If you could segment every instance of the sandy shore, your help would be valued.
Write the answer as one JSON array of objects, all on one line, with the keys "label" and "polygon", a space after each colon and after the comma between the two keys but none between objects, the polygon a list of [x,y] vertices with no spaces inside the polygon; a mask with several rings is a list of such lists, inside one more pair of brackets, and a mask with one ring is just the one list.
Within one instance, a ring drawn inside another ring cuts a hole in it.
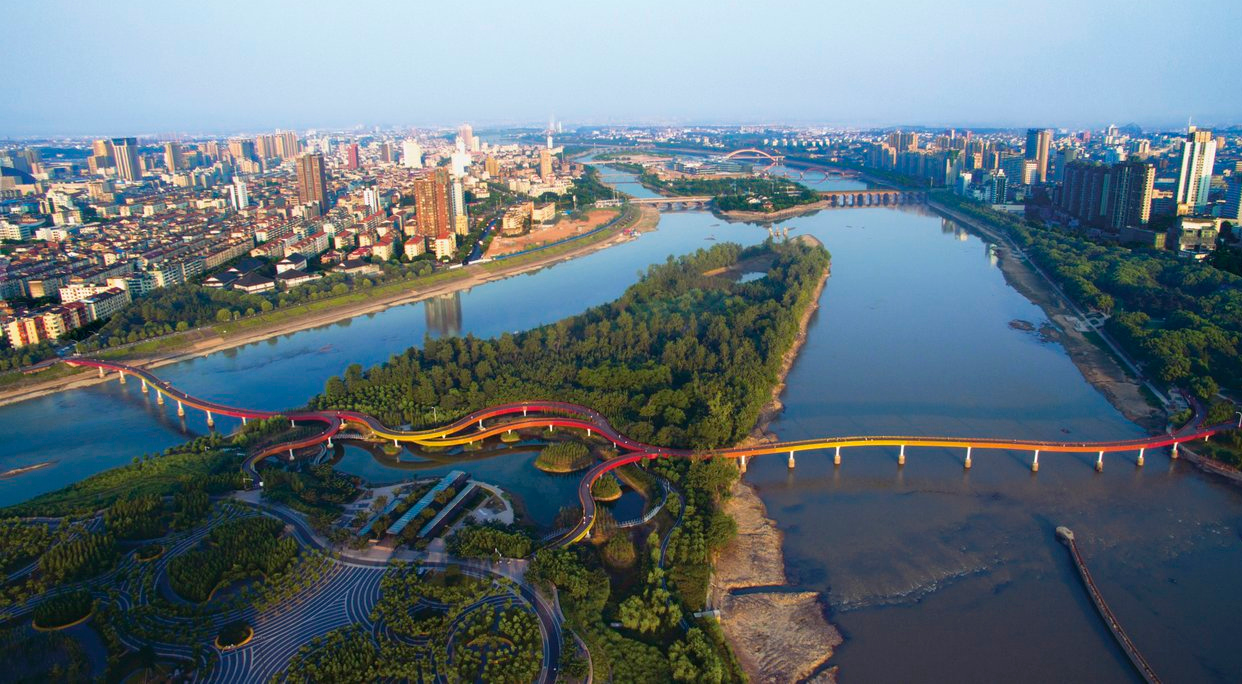
[{"label": "sandy shore", "polygon": [[939,205],[931,205],[931,209],[986,236],[996,242],[1000,268],[1007,282],[1024,296],[1041,308],[1053,323],[1056,330],[1044,330],[1047,336],[1062,344],[1073,362],[1087,381],[1105,396],[1112,405],[1128,419],[1153,432],[1163,431],[1167,419],[1163,411],[1152,406],[1143,392],[1140,383],[1127,373],[1113,356],[1075,329],[1076,312],[1027,261],[1014,254],[1009,242],[996,230],[981,222]]},{"label": "sandy shore", "polygon": [[769,223],[830,208],[830,203],[826,199],[812,203],[800,205],[769,213],[761,212],[735,211],[723,211],[715,212],[721,217],[730,221]]},{"label": "sandy shore", "polygon": [[[825,617],[825,611],[817,592],[792,592],[779,589],[787,583],[782,547],[783,535],[766,515],[766,509],[753,487],[739,479],[723,508],[737,523],[738,535],[715,559],[709,594],[710,604],[721,611],[721,626],[728,641],[751,680],[756,682],[835,681],[835,668],[825,668],[825,664],[842,640],[841,634]],[[803,315],[798,336],[784,357],[780,377],[749,438],[748,443],[773,441],[777,438],[768,431],[769,424],[784,409],[779,398],[785,387],[785,379],[806,339],[808,327],[830,273],[826,272],[816,288],[812,304]]]},{"label": "sandy shore", "polygon": [[[288,334],[317,327],[454,292],[540,269],[556,263],[586,255],[626,241],[619,228],[617,234],[605,239],[550,256],[523,262],[506,268],[491,270],[478,266],[463,269],[469,275],[423,289],[402,291],[394,294],[330,309],[233,334],[224,335],[205,329],[196,332],[202,337],[190,345],[157,355],[127,359],[127,364],[151,369]],[[105,381],[91,371],[0,391],[0,406],[67,390],[89,386]],[[640,215],[631,227],[640,232],[654,230],[659,224],[659,212],[651,207],[639,207]]]}]

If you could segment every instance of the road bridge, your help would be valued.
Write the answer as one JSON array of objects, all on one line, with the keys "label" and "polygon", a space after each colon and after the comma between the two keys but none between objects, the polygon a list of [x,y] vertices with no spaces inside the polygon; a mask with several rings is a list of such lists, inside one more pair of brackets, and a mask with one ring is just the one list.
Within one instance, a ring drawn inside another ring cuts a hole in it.
[{"label": "road bridge", "polygon": [[866,189],[866,190],[825,191],[818,194],[833,207],[854,207],[893,206],[911,204],[924,204],[929,200],[926,191],[887,189]]},{"label": "road bridge", "polygon": [[192,397],[170,386],[147,371],[119,363],[76,357],[64,361],[70,365],[116,372],[123,383],[127,375],[184,405],[239,418],[268,418],[283,415],[295,423],[315,422],[324,426],[321,432],[297,440],[271,446],[249,457],[243,467],[256,485],[261,483],[256,467],[262,459],[287,452],[292,459],[295,450],[325,442],[331,446],[331,439],[344,429],[398,445],[404,442],[431,447],[464,446],[517,431],[569,429],[600,436],[626,453],[593,466],[579,483],[578,494],[584,513],[580,522],[557,541],[560,545],[573,543],[587,536],[595,521],[596,505],[589,489],[599,477],[624,465],[662,458],[735,458],[744,473],[750,458],[768,455],[785,455],[790,469],[796,466],[796,454],[814,451],[832,451],[834,466],[843,464],[842,450],[863,447],[898,448],[897,465],[904,466],[908,448],[931,447],[963,450],[963,469],[972,468],[974,451],[1018,451],[1032,454],[1031,471],[1039,472],[1041,453],[1095,453],[1095,471],[1103,471],[1105,453],[1132,453],[1136,467],[1143,467],[1147,450],[1170,446],[1172,458],[1178,458],[1178,444],[1209,438],[1219,432],[1242,427],[1242,416],[1236,426],[1231,422],[1208,426],[1201,425],[1202,407],[1195,403],[1196,416],[1177,432],[1126,440],[1096,442],[960,437],[880,435],[839,436],[708,450],[679,449],[645,444],[619,433],[604,416],[591,408],[566,402],[540,400],[507,403],[475,411],[447,425],[421,430],[404,430],[388,427],[372,416],[358,411],[338,410],[277,412],[242,409]]}]

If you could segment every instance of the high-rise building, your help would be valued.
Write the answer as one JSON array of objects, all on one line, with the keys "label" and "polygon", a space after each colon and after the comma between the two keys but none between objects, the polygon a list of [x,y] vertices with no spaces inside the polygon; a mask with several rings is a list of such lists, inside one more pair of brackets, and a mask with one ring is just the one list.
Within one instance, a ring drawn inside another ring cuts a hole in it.
[{"label": "high-rise building", "polygon": [[1057,196],[1057,207],[1089,226],[1107,229],[1115,233],[1126,227],[1140,227],[1146,225],[1150,218],[1155,176],[1155,166],[1141,161],[1127,161],[1112,166],[1083,162],[1072,162],[1066,166],[1064,182]]},{"label": "high-rise building", "polygon": [[164,160],[165,166],[170,174],[174,174],[184,170],[184,164],[182,152],[180,144],[176,142],[168,142],[164,144]]},{"label": "high-rise building", "polygon": [[540,150],[539,174],[541,179],[546,181],[552,178],[552,158],[550,149],[544,148]]},{"label": "high-rise building", "polygon": [[484,167],[485,171],[491,178],[495,178],[499,176],[499,163],[497,159],[491,156],[485,158]]},{"label": "high-rise building", "polygon": [[323,155],[318,153],[308,153],[299,157],[297,168],[299,204],[307,204],[318,201],[321,214],[328,209],[326,177]]},{"label": "high-rise building", "polygon": [[442,238],[454,233],[450,219],[449,178],[446,169],[438,168],[414,181],[415,206],[420,233],[433,239]]},{"label": "high-rise building", "polygon": [[1198,213],[1204,210],[1208,202],[1215,152],[1217,143],[1210,130],[1199,130],[1191,126],[1182,147],[1182,155],[1175,200],[1178,205],[1185,205],[1187,210]]},{"label": "high-rise building", "polygon": [[1037,178],[1039,183],[1047,183],[1047,174],[1050,144],[1052,139],[1052,131],[1048,129],[1028,129],[1025,150],[1025,159],[1035,161]]},{"label": "high-rise building", "polygon": [[464,197],[464,189],[460,178],[454,178],[452,181],[451,194],[451,214],[454,230],[457,235],[465,235],[469,232],[468,215]]},{"label": "high-rise building", "polygon": [[234,139],[229,141],[228,146],[230,153],[235,163],[244,160],[254,160],[256,155],[255,144],[253,140]]},{"label": "high-rise building", "polygon": [[235,211],[240,211],[244,210],[249,206],[247,185],[241,177],[236,177],[230,187],[230,201]]},{"label": "high-rise building", "polygon": [[1228,220],[1233,221],[1236,227],[1238,221],[1242,221],[1242,180],[1235,176],[1229,183],[1224,206],[1221,212],[1221,217]]},{"label": "high-rise building", "polygon": [[276,149],[277,155],[283,160],[293,159],[299,155],[301,151],[299,142],[296,133],[289,131],[276,133]]},{"label": "high-rise building", "polygon": [[476,144],[471,125],[469,124],[462,124],[459,129],[459,137],[463,145],[464,151],[469,151],[475,149]]},{"label": "high-rise building", "polygon": [[402,144],[402,165],[408,168],[422,168],[423,164],[421,147],[417,141],[413,139],[405,139]]},{"label": "high-rise building", "polygon": [[1107,227],[1116,233],[1126,227],[1137,227],[1146,225],[1149,221],[1154,187],[1155,169],[1152,164],[1139,161],[1126,161],[1112,167],[1106,205]]},{"label": "high-rise building", "polygon": [[393,145],[389,142],[386,141],[379,144],[379,155],[381,163],[391,163],[394,161],[393,150]]},{"label": "high-rise building", "polygon": [[138,146],[135,138],[114,138],[111,142],[118,177],[128,181],[138,181],[141,177],[141,171],[138,158]]},{"label": "high-rise building", "polygon": [[355,142],[349,145],[346,149],[346,168],[349,170],[356,170],[360,167],[359,158],[359,145]]},{"label": "high-rise building", "polygon": [[1057,152],[1054,173],[1054,181],[1059,183],[1064,182],[1065,174],[1067,165],[1077,160],[1079,153],[1078,147],[1062,147]]},{"label": "high-rise building", "polygon": [[364,189],[364,202],[371,214],[375,214],[381,210],[380,193],[376,188],[372,187]]}]

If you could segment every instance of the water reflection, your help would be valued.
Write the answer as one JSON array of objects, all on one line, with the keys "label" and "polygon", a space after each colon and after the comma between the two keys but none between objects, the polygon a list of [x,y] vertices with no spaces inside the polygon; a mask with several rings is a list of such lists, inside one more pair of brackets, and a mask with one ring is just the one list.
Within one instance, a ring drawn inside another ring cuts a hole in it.
[{"label": "water reflection", "polygon": [[426,301],[424,305],[427,332],[434,337],[451,337],[460,336],[462,329],[462,315],[461,294],[458,290],[454,292],[435,296]]}]

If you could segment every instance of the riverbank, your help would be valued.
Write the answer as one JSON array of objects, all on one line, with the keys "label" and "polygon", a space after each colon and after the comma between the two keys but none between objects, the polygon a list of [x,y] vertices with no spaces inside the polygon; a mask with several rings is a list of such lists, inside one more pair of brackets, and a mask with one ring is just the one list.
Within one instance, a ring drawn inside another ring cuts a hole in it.
[{"label": "riverbank", "polygon": [[1088,382],[1106,397],[1110,404],[1129,420],[1154,433],[1162,431],[1167,423],[1164,411],[1153,406],[1141,382],[1131,376],[1111,354],[1074,327],[1079,318],[1074,308],[1026,258],[1014,252],[1014,248],[1001,231],[975,219],[938,204],[928,203],[932,210],[992,240],[996,245],[999,266],[1008,284],[1043,310],[1053,325],[1045,334],[1064,347],[1071,360]]},{"label": "riverbank", "polygon": [[[753,487],[739,479],[722,509],[737,522],[737,536],[715,559],[709,591],[709,604],[721,611],[721,625],[727,641],[753,682],[819,681],[835,682],[835,668],[825,668],[826,662],[843,639],[841,634],[826,618],[819,594],[811,591],[791,592],[783,589],[787,581],[783,551],[783,535],[766,513],[766,508]],[[777,382],[746,443],[772,442],[778,438],[767,429],[783,408],[780,397],[785,387],[785,380],[807,338],[807,331],[829,276],[830,270],[822,277],[800,322],[799,333],[784,357]]]},{"label": "riverbank", "polygon": [[[127,358],[128,365],[151,369],[309,329],[328,325],[354,317],[376,313],[389,308],[417,302],[534,271],[565,261],[590,254],[627,241],[623,231],[648,232],[659,227],[659,212],[653,207],[638,207],[639,214],[633,223],[617,227],[614,233],[582,245],[573,245],[564,251],[546,255],[538,254],[468,267],[459,270],[462,276],[416,291],[406,290],[360,302],[354,302],[231,333],[220,332],[210,328],[184,333],[197,337],[187,346],[175,348],[163,353]],[[0,406],[65,391],[94,385],[104,381],[92,372],[84,371],[69,375],[0,390]]]}]

